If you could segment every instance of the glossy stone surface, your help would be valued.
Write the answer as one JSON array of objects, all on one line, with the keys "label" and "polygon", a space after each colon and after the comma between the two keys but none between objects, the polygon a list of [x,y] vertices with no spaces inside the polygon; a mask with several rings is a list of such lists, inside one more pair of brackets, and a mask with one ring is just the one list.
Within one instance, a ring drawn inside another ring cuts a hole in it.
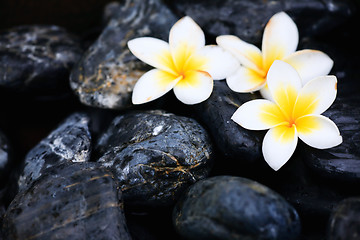
[{"label": "glossy stone surface", "polygon": [[251,131],[243,128],[230,119],[239,106],[246,102],[257,98],[257,95],[247,94],[240,94],[230,90],[225,81],[214,81],[214,89],[209,99],[202,103],[195,105],[194,110],[196,115],[207,127],[215,142],[218,147],[220,152],[224,155],[226,159],[236,159],[238,165],[247,164],[253,164],[259,161],[263,161],[261,149],[263,136],[265,132]]},{"label": "glossy stone surface", "polygon": [[101,108],[120,109],[129,108],[131,105],[131,94],[136,81],[150,68],[131,54],[127,46],[128,41],[137,37],[148,36],[167,40],[170,29],[177,19],[167,7],[158,0],[142,1],[144,0],[128,0],[122,5],[115,6],[110,13],[106,13],[104,18],[110,18],[107,25],[99,37],[90,47],[86,52],[77,66],[71,74],[70,85],[83,104]]},{"label": "glossy stone surface", "polygon": [[90,159],[91,149],[91,135],[89,129],[90,118],[86,114],[80,113],[74,113],[63,121],[63,122],[35,147],[29,151],[25,158],[24,169],[18,181],[20,190],[24,189],[32,182],[42,175],[44,170],[61,162],[85,162]]},{"label": "glossy stone surface", "polygon": [[125,218],[123,214],[123,206],[121,192],[118,191],[116,181],[113,180],[113,175],[108,171],[104,169],[100,169],[98,164],[93,163],[73,163],[69,164],[62,164],[49,169],[25,191],[17,195],[8,208],[4,218],[3,230],[5,239],[11,240],[16,239],[95,239],[127,240],[131,239],[127,230]]},{"label": "glossy stone surface", "polygon": [[360,235],[360,197],[354,197],[352,198],[347,198],[340,202],[334,210],[330,219],[327,234],[327,240],[352,240],[359,239]]},{"label": "glossy stone surface", "polygon": [[282,11],[286,11],[294,20],[298,26],[301,36],[309,36],[321,34],[334,28],[356,13],[356,8],[351,1],[333,0],[300,0],[279,0],[271,1],[255,0],[251,1],[243,0],[219,0],[209,1],[205,0],[195,1],[190,0],[176,1],[167,0],[168,4],[180,15],[187,15],[191,17],[208,33],[214,36],[230,34],[238,36],[243,40],[253,44],[261,45],[263,30],[269,19],[276,13]]},{"label": "glossy stone surface", "polygon": [[320,150],[305,146],[303,146],[303,153],[306,164],[319,174],[327,177],[345,181],[360,181],[360,108],[358,104],[360,98],[356,98],[351,101],[341,98],[337,98],[334,104],[323,114],[335,122],[338,127],[343,138],[343,143],[336,147],[328,149]]},{"label": "glossy stone surface", "polygon": [[73,65],[80,59],[82,52],[80,45],[79,39],[69,33],[65,29],[55,26],[28,25],[30,26],[21,26],[5,30],[0,33],[0,85],[12,89],[29,92],[40,95],[58,95],[69,90],[68,78]]},{"label": "glossy stone surface", "polygon": [[173,222],[177,231],[187,239],[278,239],[295,239],[299,236],[301,227],[299,218],[296,210],[292,207],[278,194],[263,185],[251,180],[239,177],[225,176],[217,176],[200,181],[191,186],[187,193],[180,199],[174,210],[173,217]]},{"label": "glossy stone surface", "polygon": [[125,204],[134,205],[164,206],[174,203],[178,196],[183,191],[191,184],[208,176],[213,160],[212,156],[213,150],[209,137],[204,129],[194,119],[174,115],[161,111],[150,111],[146,112],[137,112],[129,113],[116,117],[98,141],[96,150],[100,153],[98,161],[104,166],[113,170],[120,184],[120,188],[124,195]]}]

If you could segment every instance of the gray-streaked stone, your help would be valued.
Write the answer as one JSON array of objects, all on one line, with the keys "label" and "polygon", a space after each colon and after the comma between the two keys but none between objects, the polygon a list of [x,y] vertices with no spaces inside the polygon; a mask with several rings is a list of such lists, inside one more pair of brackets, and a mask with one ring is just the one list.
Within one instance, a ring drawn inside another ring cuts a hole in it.
[{"label": "gray-streaked stone", "polygon": [[33,181],[42,175],[42,172],[46,169],[55,165],[61,162],[85,162],[90,159],[91,149],[91,135],[89,129],[90,118],[86,114],[80,113],[75,113],[68,117],[63,122],[35,147],[29,151],[25,158],[25,166],[18,182],[20,190],[24,189]]},{"label": "gray-streaked stone", "polygon": [[146,64],[137,59],[129,50],[127,46],[128,41],[137,37],[148,36],[167,40],[170,29],[177,19],[167,7],[163,4],[161,0],[151,0],[147,1],[139,0],[127,0],[121,5],[112,6],[110,13],[105,13],[105,18],[110,18],[107,25],[97,40],[89,48],[71,74],[70,81],[71,86],[83,104],[101,108],[120,109],[131,107],[131,96],[133,88],[136,82],[149,68]]},{"label": "gray-streaked stone", "polygon": [[100,168],[99,164],[93,163],[65,163],[46,170],[42,176],[38,179],[26,190],[17,195],[8,208],[4,218],[3,230],[5,239],[11,240],[16,239],[35,239],[39,240],[56,239],[79,239],[127,240],[131,239],[127,229],[126,222],[123,212],[123,206],[121,192],[119,192],[117,183],[114,179],[112,173],[104,169]]},{"label": "gray-streaked stone", "polygon": [[147,112],[134,112],[121,115],[115,118],[109,127],[100,138],[97,144],[97,150],[100,155],[98,162],[102,163],[103,166],[111,168],[120,183],[120,190],[123,191],[125,203],[130,205],[147,206],[163,206],[171,204],[176,200],[180,193],[186,189],[189,185],[208,176],[213,160],[213,149],[208,135],[205,130],[193,119],[179,116],[161,111],[149,111]]},{"label": "gray-streaked stone", "polygon": [[8,29],[0,33],[0,85],[9,88],[48,96],[51,94],[58,95],[65,91],[70,90],[68,80],[70,72],[73,66],[80,58],[83,51],[81,50],[79,39],[69,33],[63,28],[56,26],[29,25],[27,26],[20,26]]}]

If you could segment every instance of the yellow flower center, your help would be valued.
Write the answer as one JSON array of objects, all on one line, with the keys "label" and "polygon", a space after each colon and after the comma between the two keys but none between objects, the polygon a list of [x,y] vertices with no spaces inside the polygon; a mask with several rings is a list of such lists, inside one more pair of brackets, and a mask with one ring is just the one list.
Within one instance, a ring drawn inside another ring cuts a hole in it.
[{"label": "yellow flower center", "polygon": [[182,77],[182,78],[178,83],[178,85],[196,85],[198,82],[196,77],[194,77],[194,71],[198,72],[199,71],[203,71],[204,67],[207,62],[207,58],[198,54],[197,53],[194,47],[185,42],[179,45],[172,54],[172,63],[168,66],[171,68],[175,78]]},{"label": "yellow flower center", "polygon": [[272,104],[266,105],[263,108],[261,119],[265,122],[270,125],[281,125],[285,127],[291,128],[293,127],[305,129],[311,129],[315,127],[316,123],[309,120],[305,120],[303,117],[313,113],[318,104],[318,98],[313,94],[302,94],[298,96],[298,92],[291,85],[279,87],[276,92],[275,90],[274,98],[277,104],[275,105]]}]

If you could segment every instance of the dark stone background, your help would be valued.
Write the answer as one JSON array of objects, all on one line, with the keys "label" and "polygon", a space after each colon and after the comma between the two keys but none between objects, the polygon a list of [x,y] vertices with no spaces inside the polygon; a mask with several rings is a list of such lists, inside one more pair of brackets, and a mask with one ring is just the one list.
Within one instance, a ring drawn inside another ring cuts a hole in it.
[{"label": "dark stone background", "polygon": [[[89,112],[96,121],[96,116],[103,116],[100,122],[93,121],[93,131],[96,135],[98,130],[109,122],[120,111],[97,109],[82,105],[74,94],[70,94],[54,99],[45,99],[26,93],[21,93],[0,87],[0,128],[8,138],[12,149],[13,158],[15,166],[24,159],[26,153],[44,138],[64,119],[72,113],[80,110]],[[102,18],[103,8],[110,0],[78,0],[74,1],[66,0],[0,0],[0,30],[24,24],[52,24],[61,26],[80,37],[85,49],[94,41],[101,32],[104,23]],[[349,75],[345,77],[352,80],[340,85],[339,95],[350,99],[354,96],[360,96],[360,38],[358,33],[360,20],[360,14],[358,13],[345,21],[345,22],[326,33],[312,39],[327,43],[327,45],[314,46],[314,42],[308,43],[305,38],[300,44],[299,49],[304,48],[307,44],[316,49],[322,50],[332,57],[340,53],[344,56],[340,61],[336,60],[332,73],[340,79],[344,76],[344,72]],[[327,222],[322,217],[315,225],[303,222],[304,234],[311,237],[303,239],[323,239]],[[158,212],[157,210],[139,218],[131,216],[126,220],[131,223],[135,221],[145,225],[152,221],[152,217],[156,216],[167,219],[169,215],[168,209]],[[166,233],[159,233],[171,226],[171,222],[161,226],[153,222],[153,225],[147,226],[142,231],[153,233],[158,236],[169,237]],[[192,117],[192,108],[185,108],[180,104],[174,101],[172,112]],[[216,166],[218,170],[214,174],[240,175],[236,168]],[[360,0],[354,0],[358,10],[360,6]],[[332,184],[337,182],[328,182]]]}]

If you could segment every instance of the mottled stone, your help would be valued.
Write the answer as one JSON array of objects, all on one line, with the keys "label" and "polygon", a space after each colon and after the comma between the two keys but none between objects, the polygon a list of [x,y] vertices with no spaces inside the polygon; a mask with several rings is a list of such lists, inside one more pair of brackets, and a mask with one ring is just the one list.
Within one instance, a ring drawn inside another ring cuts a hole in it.
[{"label": "mottled stone", "polygon": [[360,238],[360,197],[353,198],[349,198],[344,200],[340,202],[334,210],[330,218],[329,223],[327,234],[327,240],[355,240]]},{"label": "mottled stone", "polygon": [[49,169],[26,190],[17,195],[8,208],[4,218],[3,230],[5,239],[45,239],[105,239],[118,240],[130,239],[126,225],[125,218],[123,214],[123,206],[121,194],[111,172],[101,168],[97,163],[65,163]]},{"label": "mottled stone", "polygon": [[195,1],[191,0],[175,1],[167,0],[168,3],[180,16],[187,15],[191,17],[208,33],[214,36],[229,34],[235,35],[248,42],[253,43],[260,44],[262,39],[263,29],[270,18],[276,13],[282,11],[286,11],[294,20],[298,26],[301,36],[317,35],[327,31],[342,23],[356,12],[356,8],[351,1],[335,0],[275,0],[271,1],[255,0],[251,1],[245,0],[217,0],[209,1],[205,0]]},{"label": "mottled stone", "polygon": [[46,169],[55,165],[61,162],[85,162],[90,159],[91,149],[91,136],[89,130],[89,123],[90,119],[86,114],[80,113],[75,113],[68,117],[63,122],[35,147],[29,151],[25,158],[25,166],[18,182],[20,190],[24,189],[33,181],[42,175],[42,172]]},{"label": "mottled stone", "polygon": [[20,26],[6,30],[0,33],[0,85],[9,88],[43,95],[58,94],[69,89],[68,78],[73,65],[81,58],[82,51],[79,40],[64,29],[57,26],[28,25],[30,26]]},{"label": "mottled stone", "polygon": [[145,36],[149,36],[167,40],[170,29],[177,19],[166,6],[159,0],[152,0],[148,1],[138,0],[128,0],[120,5],[116,5],[112,7],[110,13],[105,13],[105,18],[111,18],[103,31],[99,37],[87,51],[78,65],[71,74],[70,82],[71,86],[83,104],[101,108],[122,109],[131,106],[131,96],[133,88],[137,80],[150,68],[131,54],[127,46],[128,41],[135,38]]},{"label": "mottled stone", "polygon": [[112,169],[120,183],[120,188],[123,193],[126,204],[133,205],[142,205],[160,206],[172,204],[181,192],[191,184],[208,175],[212,164],[212,146],[209,138],[205,130],[194,120],[190,118],[178,116],[161,111],[150,111],[148,112],[135,112],[122,115],[115,118],[107,130],[100,138],[97,144],[97,150],[100,154],[99,162],[103,165]]},{"label": "mottled stone", "polygon": [[194,111],[197,117],[206,125],[216,144],[219,150],[224,155],[226,159],[236,159],[238,164],[250,163],[253,164],[259,161],[263,161],[261,149],[262,141],[264,133],[255,131],[251,131],[243,128],[233,121],[231,117],[238,107],[248,101],[255,99],[258,96],[251,94],[240,94],[230,90],[225,81],[214,81],[214,89],[209,99],[206,101],[195,106]]},{"label": "mottled stone", "polygon": [[320,175],[340,180],[359,181],[360,179],[360,108],[358,104],[360,99],[358,96],[357,98],[349,100],[341,98],[337,98],[334,104],[323,114],[335,122],[338,127],[343,138],[343,142],[339,146],[323,150],[311,148],[307,146],[303,146],[303,153],[306,164]]},{"label": "mottled stone", "polygon": [[181,198],[174,209],[173,218],[173,222],[177,231],[187,239],[245,239],[249,240],[254,239],[295,239],[299,236],[301,227],[299,218],[295,209],[291,206],[279,195],[270,189],[254,181],[240,177],[224,176],[217,176],[200,181],[191,186],[187,193]]}]

